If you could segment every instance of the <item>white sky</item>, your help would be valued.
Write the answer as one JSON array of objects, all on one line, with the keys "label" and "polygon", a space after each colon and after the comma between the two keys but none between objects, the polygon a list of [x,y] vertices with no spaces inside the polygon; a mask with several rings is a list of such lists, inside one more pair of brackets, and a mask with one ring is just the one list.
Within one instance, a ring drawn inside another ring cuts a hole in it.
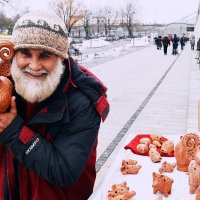
[{"label": "white sky", "polygon": [[[137,4],[138,10],[138,18],[141,22],[146,23],[167,23],[174,22],[197,11],[198,7],[199,0],[135,0]],[[106,5],[110,5],[114,8],[116,8],[123,7],[126,3],[127,0],[82,0],[85,5],[92,9],[99,7],[102,7]],[[28,5],[32,10],[41,9],[46,9],[48,8],[48,4],[50,0],[21,0],[21,1],[24,5]]]}]

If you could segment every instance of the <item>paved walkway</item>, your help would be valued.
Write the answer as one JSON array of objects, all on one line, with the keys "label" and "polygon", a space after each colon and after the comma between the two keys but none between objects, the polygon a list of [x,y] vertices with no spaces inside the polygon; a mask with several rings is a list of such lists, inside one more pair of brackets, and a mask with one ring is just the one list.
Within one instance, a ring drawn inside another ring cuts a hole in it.
[{"label": "paved walkway", "polygon": [[98,157],[97,165],[98,173],[95,188],[105,175],[121,147],[122,149],[126,139],[129,135],[133,135],[140,133],[180,134],[187,132],[198,132],[198,114],[197,110],[198,106],[198,99],[200,99],[200,71],[195,59],[195,52],[190,50],[190,46],[188,44],[182,52],[179,49],[180,55],[176,56],[171,55],[171,48],[168,55],[164,56],[162,51],[157,50],[154,45],[129,54],[114,60],[102,64],[89,69],[99,76],[108,87],[108,97],[110,102],[111,108],[110,114],[106,122],[102,126],[99,134]]}]

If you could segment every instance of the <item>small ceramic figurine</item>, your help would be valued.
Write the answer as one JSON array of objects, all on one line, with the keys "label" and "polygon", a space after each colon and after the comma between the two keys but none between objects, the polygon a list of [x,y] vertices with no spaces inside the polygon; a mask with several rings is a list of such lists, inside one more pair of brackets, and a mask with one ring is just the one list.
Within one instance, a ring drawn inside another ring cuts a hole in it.
[{"label": "small ceramic figurine", "polygon": [[163,136],[158,134],[150,134],[150,139],[151,137],[152,141],[157,141],[161,143],[163,142]]},{"label": "small ceramic figurine", "polygon": [[178,170],[181,171],[187,172],[188,170],[188,166],[190,162],[190,161],[194,159],[194,157],[196,150],[197,145],[200,141],[200,139],[199,135],[192,133],[188,133],[186,134],[180,138],[180,141],[176,144],[174,152],[174,155],[176,159],[177,167]]},{"label": "small ceramic figurine", "polygon": [[172,163],[171,165],[171,163],[167,163],[165,160],[162,164],[163,165],[159,168],[159,172],[161,173],[166,172],[173,172],[174,168],[176,167],[176,163]]},{"label": "small ceramic figurine", "polygon": [[125,194],[119,195],[115,197],[108,197],[108,200],[131,200],[133,196],[134,197],[136,194],[136,192],[134,191],[130,191],[132,192],[127,191]]},{"label": "small ceramic figurine", "polygon": [[157,150],[157,148],[154,144],[150,144],[149,147],[149,149],[153,148]]},{"label": "small ceramic figurine", "polygon": [[109,190],[108,193],[108,197],[115,197],[122,194],[127,193],[125,192],[129,191],[129,187],[127,187],[127,184],[125,180],[124,182],[123,182],[120,184],[113,184],[112,186],[112,190]]},{"label": "small ceramic figurine", "polygon": [[108,200],[131,200],[134,195],[135,197],[136,193],[135,191],[129,191],[129,187],[128,187],[126,182],[124,181],[123,183],[119,184],[113,184],[112,186],[112,190],[109,190],[108,193]]},{"label": "small ceramic figurine", "polygon": [[160,162],[162,159],[161,155],[159,153],[156,149],[152,148],[149,150],[149,156],[151,160],[151,161],[155,163],[156,162]]},{"label": "small ceramic figurine", "polygon": [[122,164],[121,171],[123,175],[130,174],[137,174],[141,168],[143,166],[139,165],[130,165],[124,164],[123,166]]},{"label": "small ceramic figurine", "polygon": [[10,68],[11,64],[10,60],[13,58],[14,54],[14,44],[9,41],[0,41],[0,113],[2,113],[6,112],[7,108],[9,107],[12,95],[13,86],[12,83],[7,77],[10,76]]},{"label": "small ceramic figurine", "polygon": [[161,151],[162,153],[171,154],[174,150],[174,142],[172,140],[168,140],[164,142],[163,142],[161,147]]},{"label": "small ceramic figurine", "polygon": [[172,178],[170,178],[167,176],[153,172],[153,186],[152,184],[153,189],[153,193],[156,194],[158,192],[159,192],[163,193],[165,197],[169,197],[167,196],[172,193],[171,192],[172,185],[174,181]]},{"label": "small ceramic figurine", "polygon": [[159,148],[161,147],[161,143],[159,141],[155,140],[151,142],[153,143],[152,144]]},{"label": "small ceramic figurine", "polygon": [[148,146],[150,143],[151,145],[151,141],[150,138],[146,138],[148,137],[144,138],[146,137],[140,139],[140,144],[146,144]]},{"label": "small ceramic figurine", "polygon": [[188,168],[189,179],[190,193],[193,194],[196,190],[200,184],[200,147],[199,145],[195,154],[195,160],[191,160]]},{"label": "small ceramic figurine", "polygon": [[124,164],[131,165],[136,165],[137,163],[137,161],[135,160],[128,159],[130,160],[122,160],[122,165],[126,165]]},{"label": "small ceramic figurine", "polygon": [[144,144],[138,144],[136,147],[137,151],[141,154],[144,154],[148,152],[149,150],[148,145]]}]

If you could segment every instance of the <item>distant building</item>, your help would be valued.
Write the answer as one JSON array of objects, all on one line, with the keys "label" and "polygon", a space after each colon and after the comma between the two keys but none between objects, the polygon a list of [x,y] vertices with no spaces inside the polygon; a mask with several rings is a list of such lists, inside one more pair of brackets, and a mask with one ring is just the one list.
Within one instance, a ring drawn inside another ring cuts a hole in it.
[{"label": "distant building", "polygon": [[200,2],[199,4],[197,14],[195,28],[194,36],[195,34],[196,42],[197,42],[200,37]]}]

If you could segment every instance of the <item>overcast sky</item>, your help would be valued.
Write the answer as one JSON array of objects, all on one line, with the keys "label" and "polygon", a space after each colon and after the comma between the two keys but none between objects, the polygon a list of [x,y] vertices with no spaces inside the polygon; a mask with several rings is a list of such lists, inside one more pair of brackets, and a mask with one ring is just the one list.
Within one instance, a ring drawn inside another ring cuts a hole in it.
[{"label": "overcast sky", "polygon": [[[197,11],[199,2],[199,0],[135,0],[137,4],[138,16],[138,18],[141,22],[146,23],[169,23],[177,21],[180,19],[185,17]],[[92,9],[97,7],[102,7],[106,5],[110,5],[114,8],[118,8],[123,6],[124,5],[125,5],[127,0],[82,0],[88,7]],[[26,4],[34,10],[39,9],[47,8],[49,0],[24,0],[21,2],[27,2]]]}]

